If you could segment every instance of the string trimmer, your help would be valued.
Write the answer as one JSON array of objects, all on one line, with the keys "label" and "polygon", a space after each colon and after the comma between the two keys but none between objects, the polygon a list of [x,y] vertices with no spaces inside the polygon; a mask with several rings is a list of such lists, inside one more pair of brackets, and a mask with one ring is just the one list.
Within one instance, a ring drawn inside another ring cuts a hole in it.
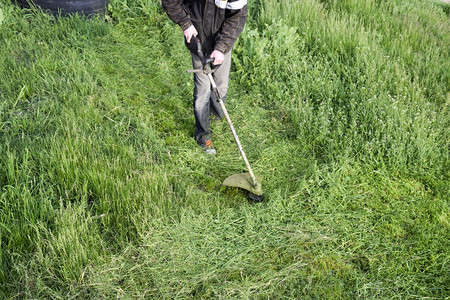
[{"label": "string trimmer", "polygon": [[215,69],[211,68],[211,64],[214,60],[214,58],[205,58],[202,49],[200,40],[196,37],[192,35],[191,42],[189,45],[189,49],[194,51],[200,58],[202,62],[202,69],[188,70],[187,73],[203,73],[207,75],[210,81],[212,90],[216,97],[216,98],[220,105],[237,145],[239,150],[248,170],[248,173],[244,173],[232,175],[225,179],[223,183],[224,186],[237,187],[248,191],[248,197],[254,201],[262,201],[264,197],[260,183],[254,174],[243,149],[228,113],[222,98],[220,95],[212,75]]}]

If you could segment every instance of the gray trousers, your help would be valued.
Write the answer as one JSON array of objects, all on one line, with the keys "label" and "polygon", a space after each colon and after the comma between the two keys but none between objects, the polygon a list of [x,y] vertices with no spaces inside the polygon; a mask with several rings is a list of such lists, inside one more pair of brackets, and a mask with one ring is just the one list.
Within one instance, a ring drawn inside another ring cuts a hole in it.
[{"label": "gray trousers", "polygon": [[[194,73],[194,89],[193,98],[195,122],[195,138],[198,143],[202,144],[206,141],[212,139],[212,132],[210,129],[210,117],[212,113],[216,118],[220,119],[224,116],[222,110],[211,88],[211,84],[208,76],[202,73]],[[225,55],[225,60],[216,70],[212,75],[215,82],[218,88],[219,94],[225,103],[228,87],[231,59],[231,51],[227,52]],[[191,53],[192,55],[192,61],[194,69],[200,69],[202,66],[200,59],[196,54]]]}]

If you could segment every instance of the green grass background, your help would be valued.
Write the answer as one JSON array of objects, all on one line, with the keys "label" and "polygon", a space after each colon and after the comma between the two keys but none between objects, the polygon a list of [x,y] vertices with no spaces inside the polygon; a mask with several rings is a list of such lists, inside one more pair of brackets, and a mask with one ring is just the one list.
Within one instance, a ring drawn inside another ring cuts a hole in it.
[{"label": "green grass background", "polygon": [[259,299],[348,298],[449,299],[450,276],[449,89],[449,5],[426,0],[282,0],[249,0],[249,20],[235,48],[227,106],[255,173],[262,176],[266,202],[250,204],[243,191],[220,186],[225,177],[245,170],[225,121],[212,124],[217,156],[204,155],[193,139],[192,78],[184,71],[192,66],[180,29],[169,21],[156,0],[111,0],[105,20],[80,17],[56,18],[37,11],[21,10],[7,0],[0,0],[0,298],[9,299],[133,299],[240,298]]}]

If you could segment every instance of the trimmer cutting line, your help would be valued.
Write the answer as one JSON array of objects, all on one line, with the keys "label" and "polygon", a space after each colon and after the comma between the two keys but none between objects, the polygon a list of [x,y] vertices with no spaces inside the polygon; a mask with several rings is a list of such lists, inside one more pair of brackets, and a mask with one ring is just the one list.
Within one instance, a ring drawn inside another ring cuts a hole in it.
[{"label": "trimmer cutting line", "polygon": [[[198,37],[193,36],[191,39],[190,48],[194,46],[196,47],[195,51],[202,61],[202,69],[188,70],[187,73],[203,73],[207,75],[211,83],[212,90],[223,111],[225,117],[230,128],[239,150],[248,170],[248,173],[244,173],[232,175],[225,179],[223,183],[224,186],[237,187],[248,191],[248,198],[254,201],[262,201],[264,197],[260,183],[254,174],[243,149],[221,96],[220,95],[212,75],[215,70],[211,68],[211,64],[214,60],[214,58],[205,58],[201,48],[201,43]],[[192,40],[195,44],[193,45]]]}]

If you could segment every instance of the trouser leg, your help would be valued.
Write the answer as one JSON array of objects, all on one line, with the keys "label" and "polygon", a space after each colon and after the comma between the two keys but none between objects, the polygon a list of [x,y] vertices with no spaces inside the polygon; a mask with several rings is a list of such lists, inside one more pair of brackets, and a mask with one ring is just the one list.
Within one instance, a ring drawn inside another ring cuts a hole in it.
[{"label": "trouser leg", "polygon": [[[195,127],[195,139],[200,144],[212,138],[212,132],[210,129],[210,114],[213,113],[219,118],[223,117],[223,113],[217,100],[214,94],[211,90],[211,84],[208,76],[202,73],[194,73],[194,105]],[[212,75],[223,101],[225,101],[227,93],[231,60],[231,51],[226,53],[224,62]],[[197,55],[192,54],[192,60],[194,69],[198,69],[202,67],[201,61]]]}]

